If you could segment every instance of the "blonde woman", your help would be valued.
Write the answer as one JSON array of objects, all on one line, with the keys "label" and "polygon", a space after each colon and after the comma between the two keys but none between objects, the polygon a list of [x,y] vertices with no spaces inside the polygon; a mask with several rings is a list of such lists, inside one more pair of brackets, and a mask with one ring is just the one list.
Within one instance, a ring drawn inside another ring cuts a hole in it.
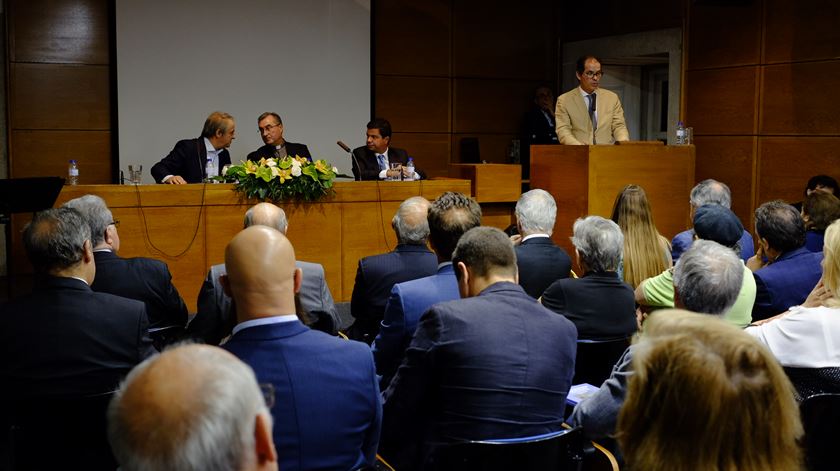
[{"label": "blonde woman", "polygon": [[803,431],[793,389],[782,368],[765,348],[738,328],[718,319],[688,312],[667,310],[655,312],[647,321],[645,333],[634,347],[633,374],[629,381],[627,396],[618,418],[617,437],[629,469],[651,471],[761,471],[766,470],[785,471],[802,469],[802,454],[797,442]]},{"label": "blonde woman", "polygon": [[669,241],[658,232],[655,226],[650,205],[644,190],[639,185],[627,185],[618,195],[615,201],[612,214],[612,220],[618,224],[624,235],[624,249],[622,271],[623,279],[635,289],[644,280],[659,274],[672,266],[671,250]]}]

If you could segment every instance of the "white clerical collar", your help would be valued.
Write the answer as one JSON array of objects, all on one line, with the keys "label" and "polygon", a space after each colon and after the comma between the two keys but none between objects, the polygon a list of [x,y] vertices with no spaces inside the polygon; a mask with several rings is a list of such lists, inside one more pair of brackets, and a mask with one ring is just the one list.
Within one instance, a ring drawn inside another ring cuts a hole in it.
[{"label": "white clerical collar", "polygon": [[297,315],[293,314],[289,314],[287,315],[283,315],[254,319],[245,321],[238,324],[233,328],[231,336],[242,330],[247,328],[265,325],[275,324],[298,321]]},{"label": "white clerical collar", "polygon": [[521,242],[524,242],[530,239],[537,238],[547,238],[551,237],[547,234],[541,233],[536,233],[523,237],[525,238],[522,238]]}]

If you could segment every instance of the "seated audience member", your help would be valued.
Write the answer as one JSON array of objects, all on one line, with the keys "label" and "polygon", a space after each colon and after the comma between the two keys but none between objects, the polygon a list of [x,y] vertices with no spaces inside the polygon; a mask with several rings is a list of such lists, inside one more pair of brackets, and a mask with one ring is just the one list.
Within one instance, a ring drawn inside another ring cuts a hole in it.
[{"label": "seated audience member", "polygon": [[[705,240],[710,240],[732,249],[737,254],[741,253],[739,245],[743,231],[743,226],[735,214],[723,205],[710,204],[697,208],[694,214],[694,237]],[[635,301],[641,305],[657,308],[674,308],[674,298],[673,269],[669,269],[658,275],[643,281],[635,291]],[[724,319],[742,328],[750,324],[756,293],[755,281],[749,268],[743,267],[745,274],[738,298],[732,308],[724,314]]]},{"label": "seated audience member", "polygon": [[382,407],[372,354],[365,344],[340,339],[308,328],[295,315],[294,293],[301,287],[301,270],[295,266],[295,255],[292,245],[281,232],[266,226],[253,226],[243,230],[232,239],[225,251],[226,275],[222,277],[223,287],[235,300],[238,323],[224,347],[253,368],[260,383],[271,385],[275,399],[271,411],[275,423],[273,435],[278,451],[280,469],[284,470],[327,469],[358,469],[374,463],[381,426]]},{"label": "seated audience member", "polygon": [[752,271],[756,282],[756,299],[753,310],[753,320],[762,320],[786,311],[791,307],[802,303],[819,280],[822,273],[821,265],[822,253],[810,252],[805,246],[805,228],[800,214],[791,206],[781,201],[773,201],[762,204],[755,212],[756,230],[759,247],[755,256],[746,263]]},{"label": "seated audience member", "polygon": [[[711,179],[707,179],[697,184],[692,190],[690,196],[691,217],[693,221],[697,209],[705,205],[716,204],[731,209],[731,195],[729,187],[724,183]],[[674,264],[681,255],[691,244],[695,239],[694,230],[690,229],[677,234],[671,241],[672,247],[671,251]],[[745,261],[754,255],[755,251],[752,236],[748,231],[742,229],[742,235],[740,239],[740,256]]]},{"label": "seated audience member", "polygon": [[840,221],[835,221],[826,231],[822,278],[806,301],[800,306],[794,306],[787,312],[776,316],[755,326],[748,327],[746,331],[755,337],[771,351],[783,366],[806,368],[840,367],[840,292]]},{"label": "seated audience member", "polygon": [[[827,175],[817,175],[810,178],[803,193],[805,197],[816,192],[822,192],[831,194],[836,196],[840,195],[840,186],[838,186],[838,182],[832,177]],[[802,210],[803,201],[792,205],[799,211]]]},{"label": "seated audience member", "polygon": [[277,470],[277,456],[271,434],[272,421],[261,390],[251,369],[232,355],[218,348],[200,345],[182,345],[165,351],[160,355],[146,361],[131,371],[122,387],[110,404],[108,415],[110,443],[123,471],[167,470],[197,471],[204,470]]},{"label": "seated audience member", "polygon": [[629,381],[626,400],[619,414],[617,434],[626,463],[630,469],[652,471],[679,470],[730,470],[753,471],[776,470],[792,471],[802,469],[802,452],[798,443],[803,434],[798,407],[791,392],[791,386],[783,370],[766,350],[738,328],[716,319],[687,312],[662,311],[653,314],[646,324],[644,334],[634,348],[633,374]]},{"label": "seated audience member", "polygon": [[[360,180],[383,180],[389,177],[400,177],[404,179],[417,180],[421,179],[422,171],[415,169],[415,173],[410,176],[406,167],[409,157],[407,152],[403,149],[391,147],[390,143],[392,130],[389,122],[381,117],[367,123],[366,140],[366,145],[352,150],[353,156],[352,170],[355,177]],[[402,165],[401,170],[391,170],[390,164],[397,163]]]},{"label": "seated audience member", "polygon": [[[230,334],[236,323],[235,307],[231,299],[223,290],[220,279],[226,272],[225,263],[211,266],[200,290],[197,303],[198,313],[188,326],[188,336],[197,341],[217,345]],[[301,261],[296,261],[296,267],[302,270],[303,274],[299,296],[301,307],[312,317],[323,315],[328,316],[335,327],[338,322],[338,316],[331,293],[325,279],[323,265]],[[260,203],[248,209],[245,215],[244,224],[245,229],[256,224],[275,228],[285,235],[289,225],[285,212],[280,208],[270,203]]]},{"label": "seated audience member", "polygon": [[296,156],[303,157],[311,161],[312,158],[307,146],[302,144],[287,142],[283,136],[283,126],[281,118],[277,113],[271,112],[264,112],[258,118],[258,130],[265,145],[247,155],[247,160],[256,162],[263,158],[280,158],[288,156]]},{"label": "seated audience member", "polygon": [[453,255],[453,262],[462,299],[436,304],[422,316],[405,358],[384,396],[385,400],[381,454],[399,470],[414,469],[434,458],[436,447],[457,441],[509,438],[537,435],[561,430],[565,400],[573,377],[577,335],[572,323],[541,306],[516,283],[516,262],[513,247],[508,237],[500,230],[488,227],[475,227],[462,236]]},{"label": "seated audience member", "polygon": [[[177,184],[194,183],[200,183],[206,178],[218,176],[224,166],[231,164],[230,155],[227,149],[235,138],[235,123],[233,117],[229,114],[217,111],[211,114],[206,120],[200,137],[196,139],[188,139],[179,141],[171,152],[163,159],[151,168],[152,175],[157,183]],[[211,170],[211,174],[207,174],[208,166]]]},{"label": "seated audience member", "polygon": [[429,230],[427,215],[429,202],[423,197],[413,197],[404,201],[393,218],[391,224],[396,234],[398,244],[393,252],[365,257],[359,261],[351,298],[351,315],[355,318],[355,322],[348,330],[348,336],[352,339],[363,341],[370,344],[378,332],[384,313],[385,307],[394,284],[429,276],[437,272],[437,257],[426,247]]},{"label": "seated audience member", "polygon": [[824,192],[816,191],[806,197],[802,205],[801,214],[806,230],[806,240],[805,244],[807,249],[812,252],[819,252],[823,251],[824,232],[829,225],[840,217],[840,200],[832,194]]},{"label": "seated audience member", "polygon": [[571,260],[565,250],[555,244],[551,238],[555,222],[557,209],[554,197],[544,190],[536,189],[524,193],[517,202],[515,210],[517,229],[522,238],[517,238],[515,248],[519,277],[519,283],[528,294],[535,298],[539,298],[548,286],[559,279],[569,277],[571,269]]},{"label": "seated audience member", "polygon": [[557,313],[563,315],[574,323],[580,339],[604,340],[630,336],[638,329],[632,288],[620,279],[616,271],[621,258],[624,243],[621,231],[616,223],[598,216],[588,216],[574,222],[572,242],[575,247],[576,262],[584,274],[579,279],[568,278],[555,281],[545,292],[540,300],[544,306]]},{"label": "seated audience member", "polygon": [[624,238],[623,261],[619,268],[619,273],[628,284],[635,289],[643,280],[661,273],[672,265],[669,242],[658,231],[655,226],[650,205],[645,192],[639,185],[627,185],[618,195],[615,201],[611,218],[621,228]]},{"label": "seated audience member", "polygon": [[378,374],[382,377],[380,384],[385,389],[402,361],[404,352],[411,340],[420,317],[428,308],[437,303],[456,299],[460,297],[451,258],[458,241],[466,231],[481,224],[481,210],[479,204],[473,199],[460,193],[446,192],[434,201],[428,210],[429,238],[430,244],[437,256],[438,270],[435,275],[395,284],[386,305],[380,330],[372,346]]},{"label": "seated audience member", "polygon": [[90,290],[96,271],[89,226],[75,209],[62,207],[38,212],[24,230],[23,239],[26,252],[37,276],[33,293],[12,300],[0,308],[0,379],[4,390],[0,395],[30,398],[37,396],[76,397],[111,392],[134,366],[155,352],[148,334],[148,320],[143,302]]},{"label": "seated audience member", "polygon": [[103,199],[94,195],[86,195],[66,202],[64,206],[78,210],[90,227],[96,268],[96,276],[91,286],[94,291],[108,293],[145,302],[150,327],[186,326],[188,317],[187,307],[172,282],[172,277],[165,262],[153,259],[140,257],[132,258],[119,258],[120,240],[117,229],[117,222]]},{"label": "seated audience member", "polygon": [[[744,273],[742,261],[731,249],[711,241],[697,240],[683,255],[676,265],[674,275],[675,303],[677,308],[690,310],[694,312],[719,316],[728,311],[735,302],[741,289]],[[578,403],[569,419],[570,425],[583,427],[585,435],[593,439],[608,437],[614,433],[619,410],[624,402],[628,379],[633,373],[631,363],[634,353],[635,345],[631,345],[616,364],[611,375],[595,393]]]}]

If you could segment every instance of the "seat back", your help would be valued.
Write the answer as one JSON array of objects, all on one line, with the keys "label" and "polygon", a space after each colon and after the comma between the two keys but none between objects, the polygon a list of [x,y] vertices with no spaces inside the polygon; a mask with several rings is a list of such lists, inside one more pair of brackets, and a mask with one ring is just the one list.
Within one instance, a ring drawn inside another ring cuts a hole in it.
[{"label": "seat back", "polygon": [[438,447],[431,456],[427,458],[425,469],[436,470],[476,470],[480,471],[513,470],[526,471],[535,470],[577,470],[583,464],[583,436],[580,427],[538,436],[503,440],[471,441]]},{"label": "seat back", "polygon": [[606,340],[596,340],[578,339],[577,344],[577,349],[575,365],[575,373],[572,384],[588,383],[595,386],[600,386],[610,375],[616,363],[630,344],[630,336]]},{"label": "seat back", "polygon": [[113,393],[78,398],[50,398],[4,399],[0,420],[3,432],[0,448],[0,469],[24,470],[35,469],[62,469],[115,470],[117,465],[107,438],[107,408]]},{"label": "seat back", "polygon": [[816,394],[827,393],[840,393],[840,368],[836,367],[816,368],[805,368],[785,367],[784,369],[789,379],[796,389],[797,401],[801,402],[804,399]]},{"label": "seat back", "polygon": [[804,444],[807,467],[810,471],[837,470],[836,446],[840,443],[840,429],[837,425],[840,421],[840,394],[834,393],[811,395],[800,404],[800,410],[805,433]]}]

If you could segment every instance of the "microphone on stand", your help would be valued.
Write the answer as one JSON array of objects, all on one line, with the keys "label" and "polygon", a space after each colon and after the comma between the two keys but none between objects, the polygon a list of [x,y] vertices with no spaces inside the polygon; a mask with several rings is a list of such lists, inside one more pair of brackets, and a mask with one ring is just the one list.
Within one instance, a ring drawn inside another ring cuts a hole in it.
[{"label": "microphone on stand", "polygon": [[360,181],[361,177],[361,168],[358,163],[355,156],[350,148],[340,140],[336,144],[344,150],[344,151],[349,153],[355,165],[358,170],[359,176],[354,175],[354,181]]}]

